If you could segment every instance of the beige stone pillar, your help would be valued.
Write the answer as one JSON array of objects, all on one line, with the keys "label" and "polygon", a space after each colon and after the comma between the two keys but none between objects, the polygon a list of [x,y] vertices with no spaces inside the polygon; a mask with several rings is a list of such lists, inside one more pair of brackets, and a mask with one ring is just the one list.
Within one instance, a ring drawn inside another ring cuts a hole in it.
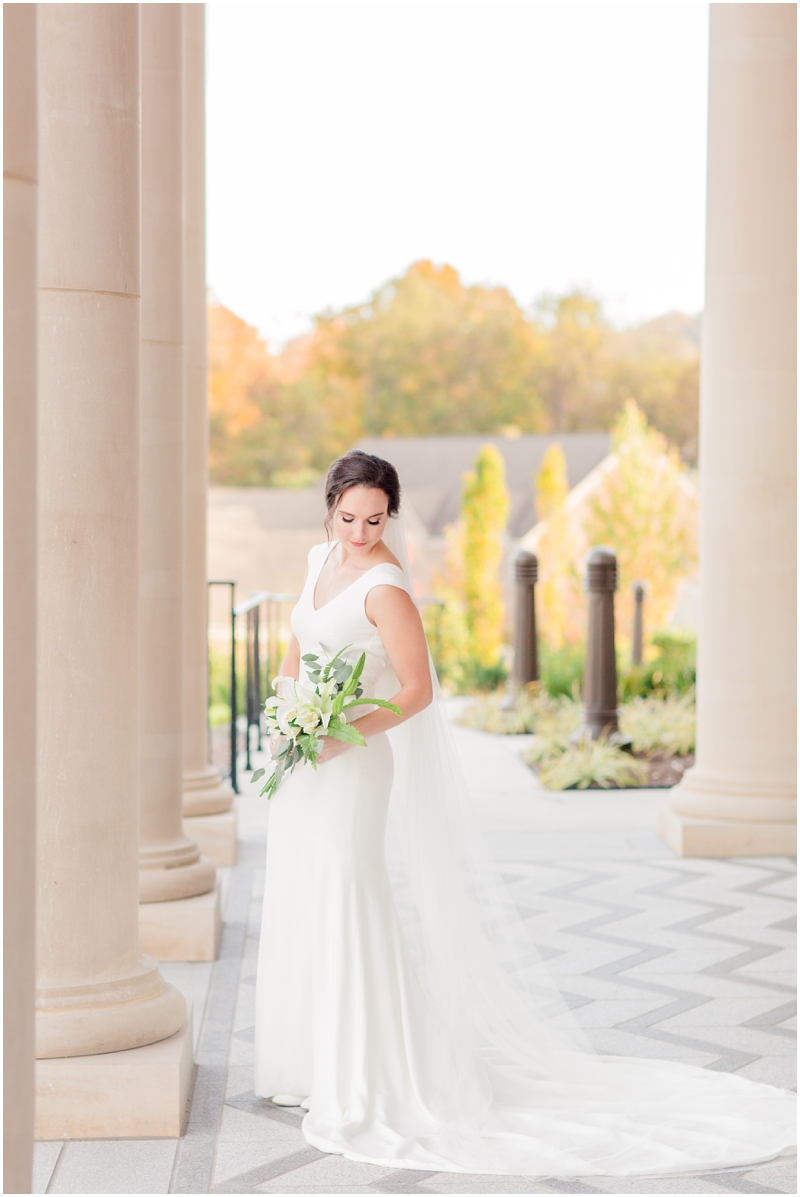
[{"label": "beige stone pillar", "polygon": [[[140,826],[140,902],[166,904],[160,914],[172,941],[180,940],[187,908],[181,900],[210,892],[215,884],[215,868],[182,829],[183,781],[183,537],[184,493],[183,206],[182,110],[183,106],[183,37],[181,4],[142,4],[141,21],[142,208],[141,213],[142,300],[141,305],[140,595],[141,739]],[[157,944],[147,942],[153,912],[145,912],[143,948],[163,958]],[[181,958],[188,959],[182,944],[172,942]]]},{"label": "beige stone pillar", "polygon": [[36,375],[37,249],[36,6],[31,4],[4,5],[4,486],[4,853],[3,895],[4,899],[4,1193],[31,1192],[34,1109],[35,785],[36,771],[36,544],[37,540],[36,459],[37,406]]},{"label": "beige stone pillar", "polygon": [[[39,6],[40,200],[39,391],[39,732],[37,898],[37,1055],[43,1059],[120,1052],[174,1036],[186,1022],[186,1003],[180,992],[163,981],[156,962],[139,951],[138,916],[139,663],[138,560],[140,293],[139,276],[139,6],[127,4],[45,4]],[[53,1071],[41,1071],[39,1133],[47,1134],[47,1103],[53,1096]],[[79,1085],[71,1093],[77,1118],[85,1096]]]},{"label": "beige stone pillar", "polygon": [[[184,815],[203,819],[195,826],[203,849],[212,852],[212,843],[206,847],[203,837],[229,839],[234,826],[232,813],[221,821],[230,832],[214,830],[220,819],[207,819],[231,811],[233,790],[208,761],[207,735],[206,552],[206,519],[208,456],[206,288],[205,261],[205,66],[204,5],[187,3],[184,7],[185,65],[185,144],[186,198],[185,321],[186,374],[186,485],[184,632],[184,726],[185,732]],[[232,863],[215,855],[218,863]]]},{"label": "beige stone pillar", "polygon": [[698,762],[672,794],[660,822],[661,835],[680,854],[706,856],[793,854],[795,837],[795,327],[796,7],[789,4],[716,4],[711,6],[706,294],[704,317],[700,417],[700,616],[698,636]]}]

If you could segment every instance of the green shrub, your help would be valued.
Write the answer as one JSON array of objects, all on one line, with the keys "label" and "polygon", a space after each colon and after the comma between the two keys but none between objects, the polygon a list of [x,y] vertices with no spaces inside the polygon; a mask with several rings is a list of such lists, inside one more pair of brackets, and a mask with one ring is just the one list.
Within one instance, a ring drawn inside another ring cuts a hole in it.
[{"label": "green shrub", "polygon": [[649,755],[659,754],[684,756],[694,751],[696,718],[694,690],[690,690],[680,697],[669,695],[641,696],[622,706],[620,712],[620,730],[631,739],[634,752]]},{"label": "green shrub", "polygon": [[230,707],[228,703],[210,703],[209,708],[208,715],[210,726],[214,727],[229,723],[230,719]]},{"label": "green shrub", "polygon": [[[209,671],[208,678],[209,700],[209,717],[213,725],[229,720],[230,716],[230,646],[221,646],[211,643],[209,647]],[[237,714],[244,714],[246,705],[245,682],[246,666],[246,647],[243,639],[237,637]],[[223,720],[221,711],[224,706],[226,713]]]},{"label": "green shrub", "polygon": [[[679,696],[692,690],[696,684],[696,638],[690,633],[663,630],[653,635],[650,643],[657,653],[652,660],[638,667],[627,666],[618,654],[619,699],[622,703],[637,696],[656,693]],[[539,654],[540,675],[543,686],[552,697],[562,694],[572,697],[580,695],[585,665],[585,644],[568,645],[558,650],[549,649],[542,641]]]},{"label": "green shrub", "polygon": [[539,651],[539,665],[541,682],[547,693],[553,697],[564,695],[574,699],[580,695],[585,661],[585,644],[568,645],[558,650],[549,649],[544,642],[540,640]]},{"label": "green shrub", "polygon": [[222,647],[211,643],[209,647],[209,674],[208,678],[209,696],[209,703],[211,708],[224,706],[229,709],[230,695],[230,646]]},{"label": "green shrub", "polygon": [[594,784],[600,788],[638,786],[646,783],[649,772],[647,764],[635,758],[602,738],[594,740],[587,736],[557,755],[541,759],[539,772],[541,779],[547,788],[552,790],[585,789]]},{"label": "green shrub", "polygon": [[662,630],[651,637],[651,644],[658,651],[654,659],[640,666],[620,670],[619,683],[620,700],[625,701],[644,695],[655,693],[665,695],[678,696],[692,691],[696,684],[696,637],[691,633]]},{"label": "green shrub", "polygon": [[476,692],[489,693],[496,691],[505,684],[508,677],[508,671],[504,662],[500,660],[492,664],[487,665],[474,658],[469,658],[464,662],[463,671],[463,688],[468,693]]}]

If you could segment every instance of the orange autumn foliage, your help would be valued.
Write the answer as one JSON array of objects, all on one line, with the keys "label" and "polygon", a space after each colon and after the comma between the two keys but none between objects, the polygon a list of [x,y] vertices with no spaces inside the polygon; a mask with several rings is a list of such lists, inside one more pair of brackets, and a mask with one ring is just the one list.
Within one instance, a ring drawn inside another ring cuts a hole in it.
[{"label": "orange autumn foliage", "polygon": [[208,307],[208,335],[209,367],[208,390],[210,418],[219,420],[226,436],[235,437],[258,421],[259,408],[254,396],[258,384],[268,368],[268,357],[266,344],[258,335],[257,331],[223,306],[213,304]]},{"label": "orange autumn foliage", "polygon": [[494,434],[504,428],[526,433],[609,430],[632,396],[651,423],[679,447],[686,461],[695,459],[699,348],[697,320],[676,312],[621,333],[610,326],[599,300],[576,289],[560,296],[545,296],[525,311],[505,287],[464,283],[455,267],[422,260],[376,289],[364,302],[315,317],[313,329],[273,354],[255,329],[220,304],[209,308],[209,402],[211,422],[211,479],[219,485],[296,485],[323,472],[332,459],[367,434],[420,436]]}]

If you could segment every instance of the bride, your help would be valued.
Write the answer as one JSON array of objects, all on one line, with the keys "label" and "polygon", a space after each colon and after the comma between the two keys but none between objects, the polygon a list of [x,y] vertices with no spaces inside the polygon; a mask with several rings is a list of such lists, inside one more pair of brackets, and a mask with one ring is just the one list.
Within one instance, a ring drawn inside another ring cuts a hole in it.
[{"label": "bride", "polygon": [[663,1174],[756,1163],[790,1151],[795,1140],[793,1095],[743,1078],[671,1062],[595,1055],[567,1010],[482,846],[438,693],[411,584],[400,520],[400,483],[393,465],[377,457],[353,450],[331,465],[325,498],[335,538],[310,550],[307,581],[292,617],[293,635],[280,673],[299,679],[306,653],[330,657],[346,645],[351,663],[365,652],[364,694],[392,700],[403,714],[365,706],[355,722],[368,741],[363,749],[327,737],[317,771],[302,765],[281,785],[270,805],[265,897],[257,976],[255,1092],[283,1104],[304,1105],[304,1138],[320,1150],[379,1165],[438,1171],[564,1177]]}]

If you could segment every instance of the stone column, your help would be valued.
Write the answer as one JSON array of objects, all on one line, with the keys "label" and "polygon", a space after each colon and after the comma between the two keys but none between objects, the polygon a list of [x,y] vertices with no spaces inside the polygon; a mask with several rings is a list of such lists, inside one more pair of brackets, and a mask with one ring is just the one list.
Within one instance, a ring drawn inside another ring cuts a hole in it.
[{"label": "stone column", "polygon": [[31,1192],[34,1118],[34,1016],[36,699],[36,545],[37,541],[36,454],[37,413],[36,374],[37,249],[36,6],[32,4],[4,5],[4,481],[4,813],[4,904],[4,1193]]},{"label": "stone column", "polygon": [[[182,118],[183,98],[183,38],[181,5],[152,3],[141,6],[142,237],[140,529],[140,661],[141,675],[140,902],[164,904],[161,910],[142,911],[142,947],[162,959],[196,959],[196,943],[185,935],[187,914],[196,910],[179,900],[210,892],[215,884],[215,868],[182,829],[183,784],[183,531],[184,503],[183,194]],[[200,958],[213,958],[216,945],[212,922],[212,952]]]},{"label": "stone column", "polygon": [[[39,6],[40,151],[39,440],[39,732],[37,897],[37,1055],[43,1058],[119,1053],[174,1036],[186,1022],[184,996],[163,980],[155,961],[140,952],[138,931],[139,679],[138,641],[139,351],[139,6],[127,4],[45,4]],[[57,1085],[53,1072],[43,1069],[37,1114],[41,1135],[53,1130],[48,1118]],[[69,1101],[78,1122],[89,1092],[77,1082]]]},{"label": "stone column", "polygon": [[208,456],[206,290],[205,259],[205,130],[204,5],[187,3],[184,7],[186,225],[185,262],[186,435],[185,466],[186,498],[184,600],[184,815],[202,818],[202,823],[190,824],[202,847],[218,863],[232,863],[230,834],[236,832],[232,813],[221,820],[206,818],[230,812],[233,801],[233,789],[208,762],[207,733],[207,629],[206,519]]},{"label": "stone column", "polygon": [[704,314],[700,417],[700,611],[698,635],[698,716],[697,763],[673,793],[659,823],[662,836],[679,854],[705,856],[793,854],[795,839],[795,326],[796,7],[789,4],[716,4],[711,6],[706,293]]}]

